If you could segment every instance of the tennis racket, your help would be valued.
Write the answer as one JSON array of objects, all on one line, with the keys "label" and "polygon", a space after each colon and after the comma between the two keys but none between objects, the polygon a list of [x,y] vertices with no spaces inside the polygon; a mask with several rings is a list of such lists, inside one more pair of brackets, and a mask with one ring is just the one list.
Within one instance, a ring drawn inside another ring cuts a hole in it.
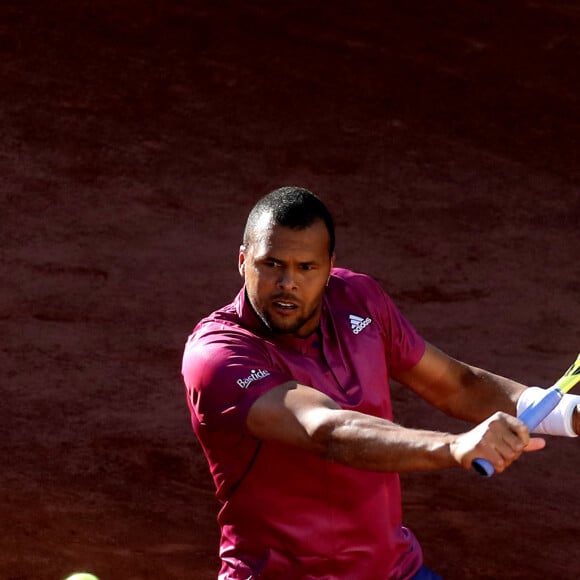
[{"label": "tennis racket", "polygon": [[[575,361],[559,380],[551,387],[547,389],[544,396],[529,407],[525,409],[519,417],[526,425],[531,433],[554,409],[557,406],[563,395],[573,388],[580,380],[580,353]],[[476,472],[483,476],[491,477],[495,471],[493,465],[488,461],[479,457],[472,462],[472,466]]]}]

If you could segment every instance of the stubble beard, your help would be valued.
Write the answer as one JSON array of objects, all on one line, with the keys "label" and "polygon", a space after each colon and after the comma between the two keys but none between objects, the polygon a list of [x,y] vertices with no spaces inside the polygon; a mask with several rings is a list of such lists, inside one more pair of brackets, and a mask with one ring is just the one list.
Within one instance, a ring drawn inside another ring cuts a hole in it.
[{"label": "stubble beard", "polygon": [[[301,336],[299,331],[310,322],[318,316],[320,309],[318,305],[309,312],[286,324],[282,325],[276,322],[273,318],[267,311],[257,312],[259,318],[268,329],[268,330],[274,334],[285,335],[294,335]],[[312,330],[314,331],[315,326]]]}]

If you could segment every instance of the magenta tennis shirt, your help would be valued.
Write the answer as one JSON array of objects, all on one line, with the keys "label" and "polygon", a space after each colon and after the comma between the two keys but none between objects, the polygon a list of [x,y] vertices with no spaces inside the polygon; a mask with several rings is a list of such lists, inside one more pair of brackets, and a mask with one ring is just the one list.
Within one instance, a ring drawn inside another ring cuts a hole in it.
[{"label": "magenta tennis shirt", "polygon": [[334,269],[325,293],[320,324],[321,340],[317,332],[305,339],[269,334],[258,320],[241,290],[233,303],[213,313],[196,326],[186,345],[182,370],[194,430],[204,450],[222,507],[218,517],[221,530],[220,556],[222,563],[219,579],[293,579],[395,580],[410,578],[422,564],[422,551],[413,534],[401,524],[401,494],[398,474],[358,470],[332,462],[292,446],[257,439],[249,434],[245,423],[250,406],[266,391],[291,379],[325,393],[344,408],[392,420],[393,416],[389,386],[389,375],[414,366],[424,354],[425,343],[373,278],[343,269]]}]

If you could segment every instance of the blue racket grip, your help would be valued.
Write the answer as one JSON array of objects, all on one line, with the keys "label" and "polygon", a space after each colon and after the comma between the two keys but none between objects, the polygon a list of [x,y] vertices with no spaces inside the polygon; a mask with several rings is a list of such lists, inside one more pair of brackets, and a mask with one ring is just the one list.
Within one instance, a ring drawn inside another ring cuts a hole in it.
[{"label": "blue racket grip", "polygon": [[563,395],[558,387],[553,386],[546,391],[545,395],[541,399],[524,410],[518,418],[523,421],[531,432],[553,411],[560,401]]},{"label": "blue racket grip", "polygon": [[479,474],[486,477],[491,477],[495,472],[493,465],[487,460],[482,458],[478,458],[472,461],[472,468]]},{"label": "blue racket grip", "polygon": [[[519,417],[526,425],[531,432],[550,414],[558,404],[563,395],[559,388],[554,386],[548,389],[543,397],[529,407],[525,409]],[[479,457],[472,462],[473,469],[482,476],[491,477],[495,471],[493,465],[488,461]]]}]

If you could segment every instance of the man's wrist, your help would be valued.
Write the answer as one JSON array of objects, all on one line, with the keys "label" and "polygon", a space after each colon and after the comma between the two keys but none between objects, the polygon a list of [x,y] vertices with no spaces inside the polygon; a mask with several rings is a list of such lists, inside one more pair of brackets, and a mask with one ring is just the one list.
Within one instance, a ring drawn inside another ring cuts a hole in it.
[{"label": "man's wrist", "polygon": [[[533,434],[543,434],[570,437],[576,437],[580,435],[580,396],[568,394],[564,394],[553,411],[548,414],[533,430]],[[537,387],[529,387],[522,392],[517,402],[517,417],[521,416],[525,409],[540,402],[549,390]]]}]

